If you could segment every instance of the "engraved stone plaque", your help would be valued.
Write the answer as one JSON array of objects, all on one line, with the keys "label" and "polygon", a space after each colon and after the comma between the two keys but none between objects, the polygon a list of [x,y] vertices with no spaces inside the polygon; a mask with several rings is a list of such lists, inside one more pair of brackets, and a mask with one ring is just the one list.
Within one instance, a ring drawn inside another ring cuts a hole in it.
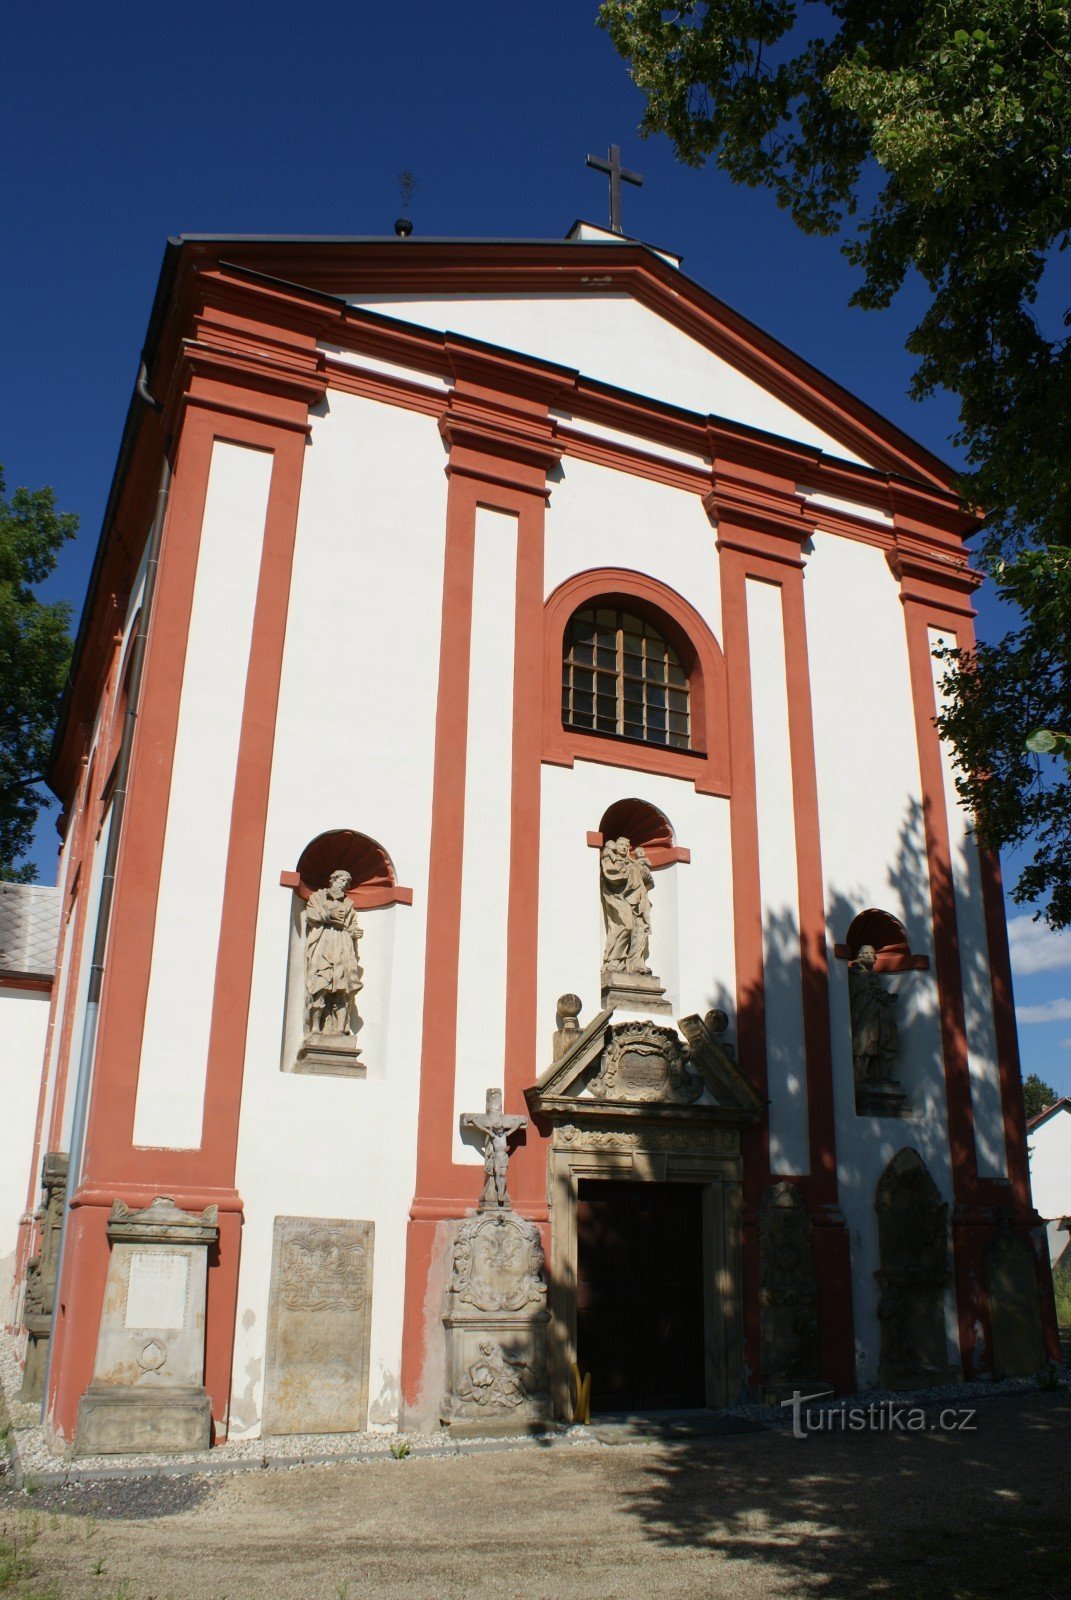
[{"label": "engraved stone plaque", "polygon": [[165,1253],[161,1251],[133,1251],[131,1256],[124,1326],[128,1329],[179,1330],[184,1327],[189,1276],[189,1256],[185,1253]]},{"label": "engraved stone plaque", "polygon": [[267,1434],[362,1431],[367,1425],[370,1315],[372,1290],[374,1224],[369,1221],[311,1218],[277,1217],[275,1223],[270,1292],[263,1430]]}]

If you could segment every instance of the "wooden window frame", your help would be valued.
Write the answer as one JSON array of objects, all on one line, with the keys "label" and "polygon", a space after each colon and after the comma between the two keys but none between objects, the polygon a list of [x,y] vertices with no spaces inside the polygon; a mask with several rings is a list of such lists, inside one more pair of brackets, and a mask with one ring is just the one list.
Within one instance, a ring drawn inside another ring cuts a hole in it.
[{"label": "wooden window frame", "polygon": [[[546,601],[544,616],[544,647],[545,651],[543,761],[571,767],[577,759],[636,770],[648,771],[690,780],[698,792],[727,796],[730,791],[726,673],[723,654],[708,625],[690,603],[666,585],[637,571],[603,568],[577,574],[560,585]],[[584,730],[562,721],[562,675],[567,629],[576,612],[594,606],[625,611],[650,623],[676,654],[687,678],[691,748],[651,743],[623,735]]]}]

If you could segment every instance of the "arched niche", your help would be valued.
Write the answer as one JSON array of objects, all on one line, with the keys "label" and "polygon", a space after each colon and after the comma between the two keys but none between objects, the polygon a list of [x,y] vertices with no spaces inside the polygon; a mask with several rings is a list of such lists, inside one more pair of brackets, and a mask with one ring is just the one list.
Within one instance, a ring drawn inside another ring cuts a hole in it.
[{"label": "arched niche", "polygon": [[312,892],[326,885],[332,872],[341,869],[349,873],[352,882],[347,896],[357,908],[374,908],[397,904],[412,904],[413,891],[397,884],[394,866],[385,848],[369,836],[351,829],[336,829],[322,833],[309,842],[301,853],[295,870],[281,873],[280,884],[293,890],[305,901]]},{"label": "arched niche", "polygon": [[593,848],[601,849],[606,840],[627,837],[634,848],[642,846],[653,869],[657,869],[677,862],[690,863],[690,851],[677,845],[673,828],[665,814],[649,803],[636,798],[624,798],[613,803],[604,813],[597,831],[587,833],[587,843]]},{"label": "arched niche", "polygon": [[877,908],[869,908],[857,914],[849,925],[844,942],[835,945],[834,952],[837,959],[854,960],[862,946],[870,944],[876,952],[875,972],[903,972],[913,970],[928,970],[930,964],[928,956],[912,952],[907,931],[903,924],[890,913]]}]

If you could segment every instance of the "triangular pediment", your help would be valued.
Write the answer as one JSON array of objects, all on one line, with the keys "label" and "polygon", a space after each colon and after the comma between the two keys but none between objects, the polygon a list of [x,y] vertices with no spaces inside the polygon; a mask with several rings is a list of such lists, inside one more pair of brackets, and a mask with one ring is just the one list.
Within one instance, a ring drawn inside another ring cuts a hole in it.
[{"label": "triangular pediment", "polygon": [[676,1029],[634,1013],[607,1009],[600,1011],[525,1094],[532,1115],[545,1120],[646,1116],[741,1122],[758,1120],[763,1115],[764,1102],[737,1065],[732,1048],[722,1037],[726,1018],[719,1012],[683,1017]]}]

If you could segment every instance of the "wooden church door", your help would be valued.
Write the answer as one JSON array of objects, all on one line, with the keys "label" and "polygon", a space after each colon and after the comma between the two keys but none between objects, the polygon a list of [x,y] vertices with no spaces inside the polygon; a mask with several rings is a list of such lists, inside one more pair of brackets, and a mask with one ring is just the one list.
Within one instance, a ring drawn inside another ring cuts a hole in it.
[{"label": "wooden church door", "polygon": [[580,1181],[577,1227],[577,1341],[579,1370],[591,1373],[592,1411],[648,1410],[702,1407],[705,1403],[702,1226],[702,1184],[601,1180]]}]

